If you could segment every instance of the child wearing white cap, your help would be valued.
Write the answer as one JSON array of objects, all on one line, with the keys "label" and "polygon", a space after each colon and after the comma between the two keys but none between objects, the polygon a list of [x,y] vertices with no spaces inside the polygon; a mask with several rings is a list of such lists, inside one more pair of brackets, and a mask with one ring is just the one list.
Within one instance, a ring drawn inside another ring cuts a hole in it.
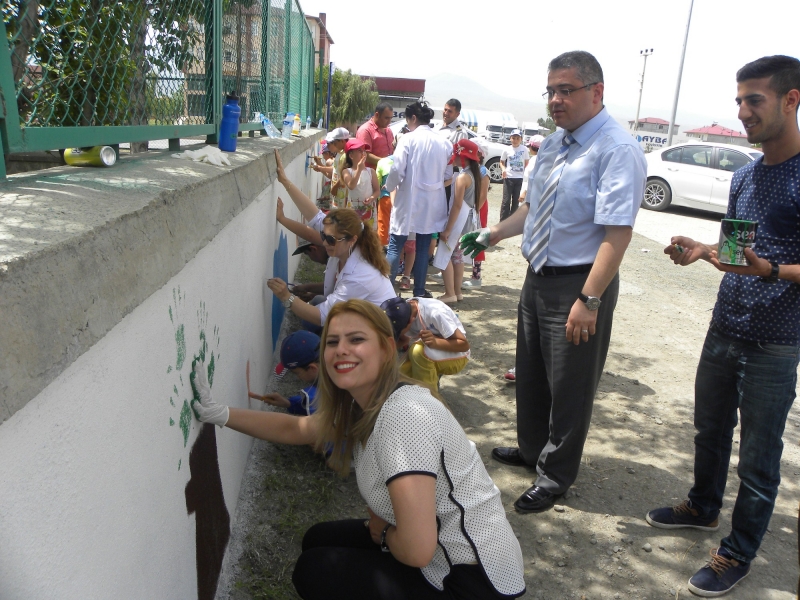
[{"label": "child wearing white cap", "polygon": [[504,185],[500,216],[501,222],[515,212],[518,206],[524,171],[528,163],[528,150],[521,145],[522,133],[520,129],[513,129],[510,135],[511,146],[503,151],[500,162],[503,173]]}]

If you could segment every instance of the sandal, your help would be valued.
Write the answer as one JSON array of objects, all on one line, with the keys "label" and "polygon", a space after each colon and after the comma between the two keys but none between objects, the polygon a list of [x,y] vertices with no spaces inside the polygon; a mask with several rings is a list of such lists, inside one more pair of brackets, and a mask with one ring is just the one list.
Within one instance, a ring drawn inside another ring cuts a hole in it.
[{"label": "sandal", "polygon": [[452,296],[447,296],[444,295],[437,297],[437,301],[438,300],[445,303],[454,303],[458,301],[458,297],[454,295]]},{"label": "sandal", "polygon": [[402,276],[398,287],[402,290],[410,290],[411,286],[410,278],[405,276]]}]

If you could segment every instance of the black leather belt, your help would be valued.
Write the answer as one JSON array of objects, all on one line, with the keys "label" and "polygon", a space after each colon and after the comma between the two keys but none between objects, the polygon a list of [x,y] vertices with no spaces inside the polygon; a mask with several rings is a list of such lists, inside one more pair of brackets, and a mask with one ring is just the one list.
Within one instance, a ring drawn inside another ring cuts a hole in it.
[{"label": "black leather belt", "polygon": [[559,267],[545,266],[541,268],[539,272],[534,272],[538,276],[542,276],[546,277],[563,275],[580,274],[589,272],[594,264],[585,264],[583,265],[576,265]]}]

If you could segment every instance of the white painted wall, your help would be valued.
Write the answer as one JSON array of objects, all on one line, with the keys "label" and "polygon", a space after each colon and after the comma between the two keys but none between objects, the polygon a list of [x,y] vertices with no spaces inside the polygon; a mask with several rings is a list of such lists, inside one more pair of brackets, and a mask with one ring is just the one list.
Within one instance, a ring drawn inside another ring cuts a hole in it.
[{"label": "white painted wall", "polygon": [[[201,425],[193,418],[186,446],[178,423],[183,399],[191,399],[189,376],[192,355],[199,351],[199,330],[205,326],[216,363],[213,391],[215,398],[230,405],[248,407],[244,365],[250,359],[252,389],[264,390],[272,361],[271,306],[274,297],[264,282],[272,274],[273,256],[282,228],[275,222],[275,202],[279,192],[287,201],[287,215],[300,218],[281,185],[270,186],[186,265],[182,272],[138,307],[36,397],[0,427],[0,598],[4,600],[57,599],[185,599],[197,597],[194,515],[187,515],[184,489],[190,476],[188,454]],[[226,429],[217,430],[217,444],[225,502],[233,523],[242,474],[251,444],[250,438]],[[306,177],[303,154],[286,167],[290,178],[308,190],[313,172]],[[175,328],[178,321],[184,325],[188,357],[177,372]],[[299,257],[289,257],[289,274],[293,274]],[[295,247],[295,237],[289,233],[289,256]],[[169,307],[177,318],[170,322]]]}]

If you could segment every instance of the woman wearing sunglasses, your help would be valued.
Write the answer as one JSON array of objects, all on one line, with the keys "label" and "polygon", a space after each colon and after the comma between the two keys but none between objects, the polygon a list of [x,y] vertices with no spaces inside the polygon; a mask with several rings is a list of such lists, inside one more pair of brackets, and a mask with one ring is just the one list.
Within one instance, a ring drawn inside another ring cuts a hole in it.
[{"label": "woman wearing sunglasses", "polygon": [[308,417],[232,408],[213,402],[203,363],[196,363],[192,382],[199,402],[193,403],[198,419],[276,443],[333,445],[328,464],[343,476],[348,476],[352,460],[359,488],[367,505],[366,518],[317,523],[306,532],[292,578],[298,593],[304,600],[400,599],[429,600],[476,600],[520,597],[525,591],[521,548],[507,519],[499,491],[490,478],[475,447],[448,409],[425,388],[399,374],[392,324],[383,312],[371,303],[353,300],[333,306],[321,337],[322,358],[316,412]]},{"label": "woman wearing sunglasses", "polygon": [[291,293],[286,283],[280,278],[269,279],[266,284],[279,300],[299,318],[316,325],[324,325],[328,313],[337,302],[353,299],[362,299],[379,306],[386,300],[396,295],[388,278],[389,266],[383,254],[382,247],[375,231],[365,226],[357,212],[351,209],[337,209],[329,212],[322,221],[322,238],[324,247],[330,258],[325,271],[324,292],[325,300],[316,306],[306,303]]}]

